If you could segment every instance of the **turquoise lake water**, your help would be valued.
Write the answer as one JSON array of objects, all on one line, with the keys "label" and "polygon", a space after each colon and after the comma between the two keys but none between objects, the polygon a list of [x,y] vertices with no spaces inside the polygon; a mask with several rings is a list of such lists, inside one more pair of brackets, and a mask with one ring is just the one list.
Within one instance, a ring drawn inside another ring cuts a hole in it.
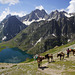
[{"label": "turquoise lake water", "polygon": [[2,50],[0,53],[0,63],[19,63],[24,61],[28,58],[31,59],[32,57],[32,55],[28,54],[24,51],[21,50],[17,48],[9,48]]}]

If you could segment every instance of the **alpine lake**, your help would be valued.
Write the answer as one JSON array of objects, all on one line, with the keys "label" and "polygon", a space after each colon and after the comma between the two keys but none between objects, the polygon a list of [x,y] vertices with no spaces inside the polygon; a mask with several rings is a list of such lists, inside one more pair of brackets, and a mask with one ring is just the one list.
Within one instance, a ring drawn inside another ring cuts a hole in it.
[{"label": "alpine lake", "polygon": [[24,51],[21,50],[17,48],[5,48],[7,49],[3,49],[0,53],[0,63],[18,63],[28,60],[26,59],[31,59],[32,57],[32,55],[28,54]]}]

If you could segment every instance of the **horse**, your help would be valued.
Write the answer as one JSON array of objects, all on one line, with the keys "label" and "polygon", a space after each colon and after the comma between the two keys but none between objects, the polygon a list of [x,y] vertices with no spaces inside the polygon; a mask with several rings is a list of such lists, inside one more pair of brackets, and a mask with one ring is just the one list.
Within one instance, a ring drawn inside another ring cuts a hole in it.
[{"label": "horse", "polygon": [[69,52],[73,52],[73,56],[75,53],[75,49],[69,49]]},{"label": "horse", "polygon": [[61,53],[57,54],[57,57],[61,56],[60,57],[60,61],[62,56],[63,58],[63,60],[65,55],[62,51]]},{"label": "horse", "polygon": [[46,54],[45,57],[46,58],[48,59],[48,64],[49,62],[50,57],[51,59],[51,63],[53,60],[53,54]]},{"label": "horse", "polygon": [[40,64],[41,64],[43,59],[45,59],[45,57],[43,56],[38,55],[37,59],[38,67],[39,68],[40,68]]}]

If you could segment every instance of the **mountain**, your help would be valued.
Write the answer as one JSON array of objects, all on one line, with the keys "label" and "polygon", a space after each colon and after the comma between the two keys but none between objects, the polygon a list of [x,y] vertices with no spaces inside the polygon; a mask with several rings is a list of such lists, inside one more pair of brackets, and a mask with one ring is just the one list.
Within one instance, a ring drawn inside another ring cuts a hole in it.
[{"label": "mountain", "polygon": [[[68,14],[68,13],[64,11],[60,11],[56,10],[51,12],[50,14],[46,13],[47,12],[43,9],[41,10],[37,9],[31,12],[31,13],[26,15],[22,17],[20,17],[17,15],[15,15],[17,19],[26,25],[29,25],[33,22],[38,22],[42,20],[46,20],[50,21],[50,20],[54,19],[58,21],[60,18],[69,17],[73,16],[75,13],[72,13]],[[7,15],[5,19],[7,19],[11,16],[13,15],[10,14],[8,15]]]},{"label": "mountain", "polygon": [[1,23],[3,23],[2,26],[3,24],[2,32],[1,30],[2,38],[1,36],[2,40],[9,40],[13,38],[15,36],[22,30],[26,28],[27,26],[21,22],[15,17],[17,16],[13,16],[9,17],[3,20]]},{"label": "mountain", "polygon": [[7,21],[6,17],[5,19],[2,19],[4,20],[0,22],[0,42],[4,36],[3,33],[3,31],[4,25]]},{"label": "mountain", "polygon": [[18,48],[22,49],[23,50],[27,50],[27,52],[32,54],[41,53],[46,51],[50,49],[56,47],[54,46],[59,46],[65,44],[74,40],[75,40],[75,28],[74,30],[75,26],[75,16],[70,17],[69,18],[67,17],[61,18],[57,21],[58,20],[53,19],[49,21],[45,20],[45,21],[34,22],[32,23],[25,29],[16,36],[13,40]]},{"label": "mountain", "polygon": [[68,12],[62,11],[54,10],[56,11],[52,11],[49,15],[48,20],[50,20],[54,19],[58,21],[60,18],[69,17],[74,16],[71,14],[66,13]]},{"label": "mountain", "polygon": [[20,18],[19,20],[27,25],[31,24],[32,22],[37,21],[44,20],[48,18],[48,15],[45,10],[42,9],[42,10],[37,9],[33,11],[29,14]]},{"label": "mountain", "polygon": [[57,10],[53,11],[49,14],[48,15],[44,9],[41,10],[37,9],[31,12],[31,13],[26,15],[22,17],[17,17],[20,21],[27,25],[29,25],[33,22],[37,22],[42,20],[46,20],[50,21],[50,20],[54,19],[58,21],[60,18],[69,17],[73,16],[75,14],[70,13],[72,14],[68,14],[67,12],[63,11],[59,11]]},{"label": "mountain", "polygon": [[4,18],[7,19],[13,15],[9,14]]},{"label": "mountain", "polygon": [[2,32],[4,25],[7,21],[10,16],[11,18],[11,14],[7,15],[0,23],[0,34]]},{"label": "mountain", "polygon": [[[64,11],[60,11],[60,12],[57,10],[56,10],[52,12],[48,15],[45,11],[46,10],[39,10],[37,9],[33,11],[29,14],[25,16],[21,17],[8,15],[7,18],[2,21],[0,25],[1,27],[0,36],[1,34],[0,39],[4,40],[8,40],[12,39],[15,43],[16,45],[14,46],[16,46],[23,50],[28,50],[28,52],[33,52],[31,51],[35,52],[32,54],[37,53],[43,52],[56,46],[56,45],[61,46],[59,45],[65,44],[69,42],[74,40],[75,36],[75,29],[74,31],[75,25],[75,16],[72,14],[68,14],[68,13]],[[30,25],[28,27],[22,23],[28,24],[26,25]],[[41,52],[40,50],[41,48]]]}]

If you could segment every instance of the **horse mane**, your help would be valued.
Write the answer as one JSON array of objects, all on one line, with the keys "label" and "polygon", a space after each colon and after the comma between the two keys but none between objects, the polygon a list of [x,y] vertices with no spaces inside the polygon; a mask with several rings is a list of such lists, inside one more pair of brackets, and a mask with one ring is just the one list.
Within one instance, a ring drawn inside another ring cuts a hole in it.
[{"label": "horse mane", "polygon": [[49,58],[48,57],[49,54],[46,54],[45,57],[45,58]]},{"label": "horse mane", "polygon": [[57,54],[57,57],[65,55],[63,52],[61,52]]},{"label": "horse mane", "polygon": [[57,54],[57,57],[61,56],[59,55],[61,54]]},{"label": "horse mane", "polygon": [[53,57],[53,54],[47,54],[46,53],[45,58],[48,58]]}]

